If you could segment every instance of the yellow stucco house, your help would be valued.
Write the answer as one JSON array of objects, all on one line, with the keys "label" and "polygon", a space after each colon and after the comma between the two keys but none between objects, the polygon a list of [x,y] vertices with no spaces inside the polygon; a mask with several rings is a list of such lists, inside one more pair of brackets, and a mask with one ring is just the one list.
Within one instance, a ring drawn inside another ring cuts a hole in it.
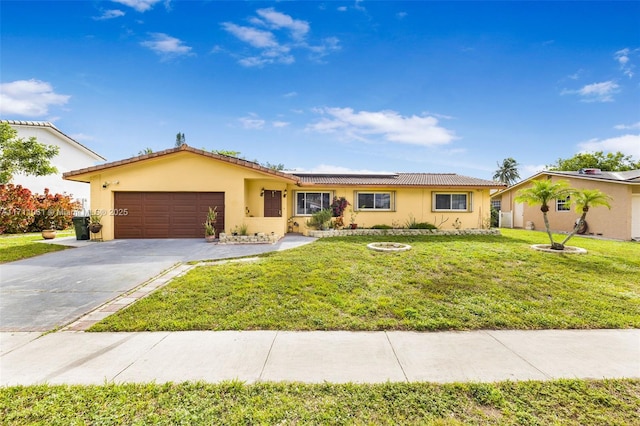
[{"label": "yellow stucco house", "polygon": [[351,205],[345,213],[345,224],[349,224],[351,213],[355,210],[358,227],[403,224],[411,217],[418,222],[444,223],[443,228],[455,223],[462,229],[486,227],[490,213],[490,190],[505,188],[501,183],[453,174],[407,173],[327,174],[276,171],[238,158],[215,154],[184,145],[180,147],[64,173],[64,179],[90,183],[92,209],[102,211],[103,240],[134,238],[198,238],[204,235],[203,223],[209,207],[217,207],[218,213],[216,231],[230,233],[244,226],[249,234],[259,233],[281,235],[290,232],[308,233],[306,222],[315,211],[329,207],[335,197],[345,197]]},{"label": "yellow stucco house", "polygon": [[[515,201],[518,191],[528,186],[532,180],[539,179],[563,180],[576,189],[597,189],[611,196],[611,209],[600,207],[590,209],[586,218],[588,234],[623,240],[640,239],[640,170],[621,172],[608,172],[595,169],[584,169],[580,171],[543,171],[492,195],[493,206],[500,209],[501,227],[512,228],[524,228],[532,226],[536,229],[544,229],[543,218],[539,206],[531,206]],[[551,230],[555,232],[570,232],[573,227],[578,215],[567,200],[555,200],[548,213]]]}]

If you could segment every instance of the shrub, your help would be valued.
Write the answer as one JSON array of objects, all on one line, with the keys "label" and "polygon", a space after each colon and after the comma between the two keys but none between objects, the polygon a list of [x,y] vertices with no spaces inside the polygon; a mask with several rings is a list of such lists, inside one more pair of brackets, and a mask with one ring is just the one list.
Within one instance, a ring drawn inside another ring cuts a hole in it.
[{"label": "shrub", "polygon": [[330,223],[332,216],[332,209],[324,209],[314,213],[309,221],[307,221],[307,226],[312,227],[318,229],[322,229],[326,227],[329,221]]},{"label": "shrub", "polygon": [[431,223],[427,222],[415,222],[411,224],[410,229],[438,229],[438,227]]},{"label": "shrub", "polygon": [[41,231],[45,229],[55,229],[60,230],[68,228],[72,225],[73,213],[82,207],[80,203],[72,200],[71,195],[57,193],[53,195],[50,193],[48,188],[44,188],[44,194],[34,194],[33,198],[36,211],[32,222],[29,227],[29,231],[34,232]]},{"label": "shrub", "polygon": [[32,195],[30,190],[19,185],[7,184],[5,185],[0,185],[0,233],[17,233],[26,232],[29,226],[33,221],[36,209]]},{"label": "shrub", "polygon": [[370,228],[373,229],[393,229],[393,227],[388,225],[382,224],[378,225],[374,225]]}]

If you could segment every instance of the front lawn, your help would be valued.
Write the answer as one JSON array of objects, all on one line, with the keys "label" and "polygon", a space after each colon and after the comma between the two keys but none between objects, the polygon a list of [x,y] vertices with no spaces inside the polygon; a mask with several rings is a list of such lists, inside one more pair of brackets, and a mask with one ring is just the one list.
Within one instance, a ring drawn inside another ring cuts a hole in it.
[{"label": "front lawn", "polygon": [[367,424],[372,425],[418,424],[423,425],[515,425],[626,425],[637,424],[640,401],[640,380],[559,380],[547,382],[507,382],[488,384],[462,384],[392,383],[373,385],[339,384],[323,384],[319,385],[263,383],[248,386],[237,382],[217,384],[193,383],[171,384],[128,384],[96,386],[37,386],[0,388],[0,416],[6,425],[41,424],[53,425],[84,424],[117,425],[153,424],[164,425],[188,424],[227,425]]},{"label": "front lawn", "polygon": [[[10,262],[39,255],[46,253],[63,250],[69,248],[61,245],[40,243],[36,242],[44,240],[40,233],[30,233],[26,234],[12,234],[0,235],[0,263]],[[69,236],[74,235],[74,231],[57,231],[57,237]]]},{"label": "front lawn", "polygon": [[[239,263],[199,267],[143,300],[95,325],[90,331],[189,330],[419,330],[621,328],[640,327],[640,243],[574,238],[569,243],[589,250],[586,255],[557,255],[530,250],[530,244],[545,243],[546,235],[540,232],[503,230],[503,236],[344,237],[323,239],[296,249],[268,254],[255,263]],[[365,244],[375,241],[392,241],[411,244],[413,249],[400,253],[382,253],[368,250]]]}]

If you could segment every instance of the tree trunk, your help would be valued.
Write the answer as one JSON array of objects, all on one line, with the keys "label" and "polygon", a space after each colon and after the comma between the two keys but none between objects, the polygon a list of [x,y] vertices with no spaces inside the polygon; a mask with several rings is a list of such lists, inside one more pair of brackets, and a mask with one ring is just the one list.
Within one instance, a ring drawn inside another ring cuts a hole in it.
[{"label": "tree trunk", "polygon": [[569,239],[573,237],[577,232],[578,231],[585,220],[587,212],[586,210],[583,210],[583,212],[580,218],[579,218],[570,234],[563,240],[561,244],[563,245],[567,243]]},{"label": "tree trunk", "polygon": [[549,237],[552,249],[559,249],[561,250],[563,248],[556,248],[557,243],[554,242],[552,234],[550,230],[549,219],[548,221],[547,211],[543,210],[543,217],[546,230],[547,233]]}]

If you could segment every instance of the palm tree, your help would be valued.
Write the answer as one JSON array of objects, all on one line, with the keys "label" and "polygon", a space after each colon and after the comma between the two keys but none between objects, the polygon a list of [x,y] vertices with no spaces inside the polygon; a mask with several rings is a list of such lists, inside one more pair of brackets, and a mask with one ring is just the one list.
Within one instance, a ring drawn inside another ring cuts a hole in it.
[{"label": "palm tree", "polygon": [[564,247],[568,240],[574,236],[585,223],[585,219],[590,207],[605,206],[610,209],[611,209],[609,202],[612,198],[599,190],[584,189],[573,192],[573,201],[576,205],[576,211],[581,214],[580,218],[577,221],[571,233],[560,244]]},{"label": "palm tree", "polygon": [[498,169],[494,174],[493,179],[506,184],[511,185],[516,182],[520,179],[519,173],[517,169],[518,164],[515,159],[510,157],[503,160],[501,164],[497,161]]},{"label": "palm tree", "polygon": [[562,180],[555,182],[549,179],[533,180],[532,186],[519,191],[515,199],[516,202],[524,202],[530,205],[541,205],[545,227],[551,243],[551,248],[555,250],[564,250],[563,244],[554,242],[550,228],[547,213],[549,210],[549,202],[559,199],[566,199],[573,191],[569,186],[568,182]]}]

